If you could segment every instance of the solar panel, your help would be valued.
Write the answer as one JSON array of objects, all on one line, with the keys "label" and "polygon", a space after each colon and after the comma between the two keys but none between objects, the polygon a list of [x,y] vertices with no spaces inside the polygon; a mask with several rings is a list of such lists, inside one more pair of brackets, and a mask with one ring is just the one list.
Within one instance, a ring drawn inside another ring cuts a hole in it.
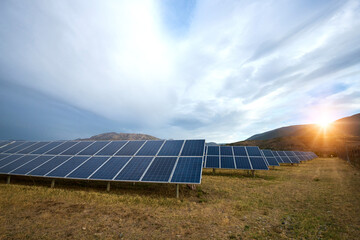
[{"label": "solar panel", "polygon": [[131,156],[137,153],[140,148],[144,145],[145,141],[130,141],[123,147],[114,155],[129,156]]},{"label": "solar panel", "polygon": [[[254,170],[268,170],[267,163],[261,152],[259,148],[255,146],[211,146],[207,146],[206,154],[205,159],[205,163],[204,167],[207,168],[235,169]],[[254,163],[253,166],[250,160],[251,156]]]},{"label": "solar panel", "polygon": [[176,157],[156,157],[151,164],[149,168],[142,179],[142,181],[149,182],[168,182],[173,169],[177,159]]},{"label": "solar panel", "polygon": [[153,158],[154,157],[133,157],[128,163],[119,173],[115,178],[114,180],[131,181],[139,181],[140,179],[151,162]]},{"label": "solar panel", "polygon": [[298,159],[292,151],[285,151],[286,156],[290,159],[291,163],[299,163],[299,160]]},{"label": "solar panel", "polygon": [[20,151],[19,150],[19,154],[27,154],[32,152],[50,143],[51,142],[37,142],[37,143],[30,146]]},{"label": "solar panel", "polygon": [[31,171],[32,170],[50,160],[50,159],[54,157],[52,156],[42,155],[44,156],[39,156],[37,157],[33,160],[18,168],[10,172],[12,174],[20,175],[24,175]]},{"label": "solar panel", "polygon": [[165,142],[165,143],[158,154],[158,156],[178,156],[183,145],[184,141],[182,140],[169,140]]},{"label": "solar panel", "polygon": [[139,156],[155,156],[161,147],[164,143],[164,141],[147,141],[145,144],[136,155]]},{"label": "solar panel", "polygon": [[51,151],[46,152],[46,154],[52,155],[56,155],[61,153],[74,145],[80,143],[78,142],[74,142],[70,141],[68,142],[64,142],[55,148],[50,150]]},{"label": "solar panel", "polygon": [[180,157],[178,160],[176,167],[170,182],[175,183],[200,183],[201,181],[202,159],[202,157]]},{"label": "solar panel", "polygon": [[21,145],[25,143],[26,142],[20,141],[16,141],[18,142],[14,142],[8,145],[1,148],[0,149],[0,153],[4,152],[16,147]]},{"label": "solar panel", "polygon": [[73,157],[72,157],[66,161],[65,160],[62,164],[55,168],[50,172],[46,174],[46,176],[53,177],[64,177],[71,172],[71,171],[79,166],[86,161],[89,157],[79,156],[75,156]]},{"label": "solar panel", "polygon": [[230,146],[220,146],[220,150],[221,156],[232,156],[233,154],[232,147]]},{"label": "solar panel", "polygon": [[203,140],[186,140],[181,153],[181,156],[203,156],[205,143]]},{"label": "solar panel", "polygon": [[277,151],[277,152],[283,163],[292,163],[291,161],[287,156],[284,151]]},{"label": "solar panel", "polygon": [[17,152],[26,148],[36,143],[34,142],[26,142],[22,144],[21,144],[18,146],[10,149],[4,152],[7,153],[17,153]]},{"label": "solar panel", "polygon": [[109,157],[101,156],[95,156],[97,157],[92,157],[86,161],[72,172],[65,177],[71,178],[82,179],[86,179],[94,172],[104,163],[109,159]]},{"label": "solar panel", "polygon": [[109,180],[113,179],[116,175],[130,159],[132,157],[112,157],[102,166],[93,174],[90,177],[90,179]]},{"label": "solar panel", "polygon": [[218,146],[209,146],[205,149],[207,149],[206,154],[207,155],[220,155],[220,147]]},{"label": "solar panel", "polygon": [[89,146],[95,142],[89,142],[83,141],[85,142],[80,142],[69,148],[65,151],[60,154],[62,155],[75,155]]},{"label": "solar panel", "polygon": [[220,168],[220,161],[219,156],[207,156],[206,159],[206,163],[205,167],[208,168]]},{"label": "solar panel", "polygon": [[220,157],[221,161],[221,168],[229,169],[233,169],[235,168],[234,161],[234,157],[232,156],[222,156]]},{"label": "solar panel", "polygon": [[113,155],[121,149],[127,142],[128,141],[112,141],[98,152],[95,154],[98,155],[111,156]]},{"label": "solar panel", "polygon": [[11,143],[11,141],[1,141],[0,144],[0,148],[6,145]]},{"label": "solar panel", "polygon": [[280,166],[280,165],[273,154],[274,153],[270,150],[261,150],[261,151],[263,154],[268,164],[268,166]]},{"label": "solar panel", "polygon": [[16,155],[9,155],[6,157],[0,160],[0,167],[2,167],[14,161],[23,156],[24,155],[20,155],[14,154]]},{"label": "solar panel", "polygon": [[41,165],[40,165],[32,170],[33,171],[28,172],[27,175],[36,176],[43,176],[54,169],[54,168],[58,166],[70,158],[69,156],[55,156],[48,161]]},{"label": "solar panel", "polygon": [[25,155],[16,160],[0,168],[0,173],[6,173],[10,172],[23,165],[35,158],[37,156]]},{"label": "solar panel", "polygon": [[81,156],[88,155],[93,155],[97,153],[107,145],[111,142],[109,141],[95,141],[95,142],[87,147],[80,151],[77,155],[83,155]]},{"label": "solar panel", "polygon": [[43,154],[48,151],[55,148],[56,147],[65,142],[58,142],[51,142],[48,144],[35,150],[36,151],[31,152],[31,154]]},{"label": "solar panel", "polygon": [[235,156],[235,160],[237,169],[242,169],[247,170],[252,169],[250,164],[249,159],[247,156]]},{"label": "solar panel", "polygon": [[[1,148],[5,153],[0,153],[0,174],[21,175],[54,178],[85,179],[111,181],[134,181],[167,183],[200,183],[205,145],[205,140],[153,140],[149,141],[65,141],[43,142],[23,142],[25,141],[14,142]],[[219,165],[219,154],[217,162]]]}]

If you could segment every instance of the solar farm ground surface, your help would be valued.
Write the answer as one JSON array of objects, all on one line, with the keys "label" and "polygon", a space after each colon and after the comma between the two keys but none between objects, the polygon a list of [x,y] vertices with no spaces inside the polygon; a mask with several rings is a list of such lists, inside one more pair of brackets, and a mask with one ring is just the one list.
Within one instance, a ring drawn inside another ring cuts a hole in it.
[{"label": "solar farm ground surface", "polygon": [[360,172],[342,160],[335,158],[319,158],[294,166],[281,166],[269,171],[258,171],[255,178],[249,177],[242,170],[225,170],[217,169],[214,175],[211,169],[204,169],[202,183],[196,190],[191,190],[184,185],[180,188],[180,199],[175,199],[175,185],[143,183],[119,183],[113,184],[110,194],[105,191],[106,183],[77,181],[57,181],[55,189],[49,188],[50,180],[12,178],[12,183],[7,186],[5,176],[0,177],[0,239],[213,239],[357,239],[360,234]]}]

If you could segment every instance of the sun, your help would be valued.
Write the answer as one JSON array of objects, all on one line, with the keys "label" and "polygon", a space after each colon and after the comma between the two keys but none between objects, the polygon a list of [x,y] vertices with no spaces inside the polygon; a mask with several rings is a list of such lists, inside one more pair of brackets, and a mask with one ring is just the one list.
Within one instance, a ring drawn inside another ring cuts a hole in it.
[{"label": "sun", "polygon": [[332,121],[327,117],[324,116],[317,121],[317,125],[319,125],[322,129],[326,129],[331,125]]}]

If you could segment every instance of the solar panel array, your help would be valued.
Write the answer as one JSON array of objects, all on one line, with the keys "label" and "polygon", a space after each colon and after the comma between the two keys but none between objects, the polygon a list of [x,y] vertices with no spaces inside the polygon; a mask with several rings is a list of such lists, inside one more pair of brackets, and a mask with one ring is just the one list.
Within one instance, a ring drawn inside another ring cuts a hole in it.
[{"label": "solar panel array", "polygon": [[268,164],[262,153],[258,147],[254,146],[207,146],[205,153],[206,153],[204,167],[207,168],[235,169],[254,170],[268,170]]},{"label": "solar panel array", "polygon": [[118,181],[143,182],[172,183],[180,183],[199,184],[201,180],[202,167],[205,145],[205,140],[144,140],[142,141],[68,141],[34,142],[21,141],[9,142],[0,142],[0,174],[35,176],[41,177],[75,179]]}]

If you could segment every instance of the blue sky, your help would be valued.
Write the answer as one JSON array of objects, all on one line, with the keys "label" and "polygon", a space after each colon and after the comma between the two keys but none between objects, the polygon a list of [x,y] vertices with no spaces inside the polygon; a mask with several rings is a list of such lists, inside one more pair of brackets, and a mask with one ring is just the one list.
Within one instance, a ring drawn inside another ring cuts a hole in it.
[{"label": "blue sky", "polygon": [[28,1],[2,0],[0,4],[0,139],[52,140],[57,139],[74,139],[111,131],[150,134],[160,138],[204,138],[208,141],[227,142],[242,140],[257,133],[288,125],[314,123],[323,115],[332,120],[360,112],[360,1],[209,1],[111,1],[64,1]]}]

